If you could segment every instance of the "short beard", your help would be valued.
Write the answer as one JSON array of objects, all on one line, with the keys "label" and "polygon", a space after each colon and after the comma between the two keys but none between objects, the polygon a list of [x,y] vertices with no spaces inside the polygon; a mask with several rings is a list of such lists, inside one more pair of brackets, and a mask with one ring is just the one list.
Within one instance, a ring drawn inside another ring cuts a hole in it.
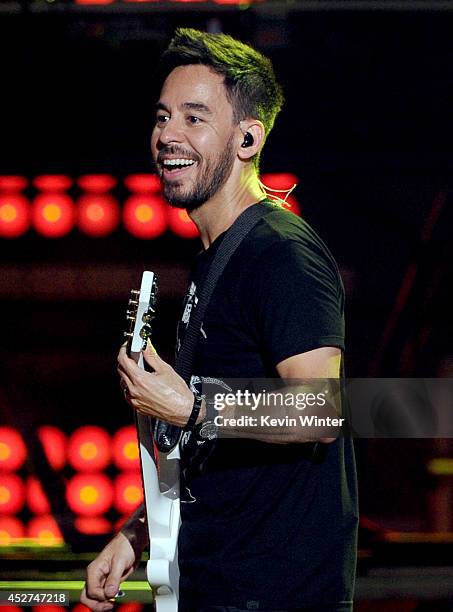
[{"label": "short beard", "polygon": [[190,212],[198,208],[214,196],[217,192],[225,183],[231,173],[235,157],[232,146],[233,138],[233,134],[228,141],[224,150],[219,156],[216,162],[208,162],[204,171],[198,179],[197,183],[194,188],[186,193],[182,193],[180,189],[181,183],[167,183],[163,182],[164,197],[172,207],[185,209]]}]

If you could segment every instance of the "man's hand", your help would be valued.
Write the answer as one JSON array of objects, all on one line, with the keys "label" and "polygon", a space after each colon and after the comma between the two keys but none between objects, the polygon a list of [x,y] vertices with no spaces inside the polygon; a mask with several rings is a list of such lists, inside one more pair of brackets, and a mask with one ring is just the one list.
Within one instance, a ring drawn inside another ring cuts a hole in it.
[{"label": "man's hand", "polygon": [[152,371],[148,372],[139,367],[134,360],[128,357],[125,346],[121,347],[118,357],[118,372],[121,378],[121,384],[128,402],[133,408],[142,414],[160,419],[181,427],[185,425],[191,413],[194,397],[192,392],[184,381],[173,368],[158,356],[150,342],[142,355]]},{"label": "man's hand", "polygon": [[133,549],[125,535],[119,532],[101,552],[96,559],[89,564],[87,568],[87,578],[86,583],[81,595],[80,601],[92,610],[96,612],[103,612],[114,609],[114,602],[109,600],[115,596],[119,589],[120,583],[126,579],[132,572],[139,561],[136,557]]}]

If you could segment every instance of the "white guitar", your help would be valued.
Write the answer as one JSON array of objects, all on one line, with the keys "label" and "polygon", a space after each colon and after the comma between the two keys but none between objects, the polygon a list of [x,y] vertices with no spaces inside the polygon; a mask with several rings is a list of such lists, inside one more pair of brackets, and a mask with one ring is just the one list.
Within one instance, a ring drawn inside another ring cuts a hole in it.
[{"label": "white guitar", "polygon": [[[177,553],[177,543],[180,521],[179,478],[179,444],[168,454],[160,453],[154,443],[151,418],[140,414],[136,413],[142,475],[144,488],[146,513],[150,544],[150,555],[147,564],[147,579],[153,589],[156,612],[178,612],[178,595],[179,571]],[[140,291],[132,290],[127,317],[129,324],[127,348],[128,353],[140,367],[145,368],[142,352],[151,333],[151,322],[154,317],[154,308],[157,290],[156,278],[153,272],[144,271]]]}]

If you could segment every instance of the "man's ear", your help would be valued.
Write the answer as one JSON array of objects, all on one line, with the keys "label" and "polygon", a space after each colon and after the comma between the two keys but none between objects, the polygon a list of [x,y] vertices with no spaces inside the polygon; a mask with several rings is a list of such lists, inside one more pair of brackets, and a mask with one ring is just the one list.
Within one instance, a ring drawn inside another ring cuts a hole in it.
[{"label": "man's ear", "polygon": [[260,151],[265,139],[265,132],[264,125],[258,120],[251,120],[244,120],[239,123],[239,127],[242,137],[240,141],[237,153],[239,158],[243,161],[249,161],[254,155]]}]

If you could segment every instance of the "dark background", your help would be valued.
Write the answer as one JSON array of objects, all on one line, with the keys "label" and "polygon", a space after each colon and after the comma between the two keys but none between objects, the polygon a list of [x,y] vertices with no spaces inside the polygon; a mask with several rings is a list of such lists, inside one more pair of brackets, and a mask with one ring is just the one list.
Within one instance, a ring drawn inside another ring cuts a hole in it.
[{"label": "dark background", "polygon": [[[177,25],[223,31],[248,42],[271,57],[286,94],[286,104],[262,156],[262,172],[292,172],[300,178],[296,193],[304,216],[327,242],[342,270],[347,293],[347,375],[420,376],[450,375],[453,370],[451,172],[453,161],[451,108],[453,103],[453,10],[440,10],[440,4],[425,2],[425,10],[415,10],[421,3],[397,3],[401,10],[382,10],[386,3],[358,3],[361,10],[349,10],[346,2],[321,3],[323,10],[307,10],[308,3],[267,2],[250,9],[182,5],[177,8],[114,5],[100,10],[74,7],[69,3],[0,4],[0,174],[21,174],[30,177],[53,172],[76,176],[92,172],[109,172],[121,178],[131,172],[150,172],[149,138],[153,122],[155,64]],[[64,239],[48,240],[31,232],[16,240],[1,240],[2,299],[4,404],[8,421],[55,424],[69,433],[81,424],[92,423],[115,428],[132,420],[119,394],[115,365],[129,289],[138,283],[143,268],[164,270],[155,336],[156,348],[170,361],[179,306],[191,257],[201,248],[197,240],[186,241],[167,234],[153,241],[139,241],[120,229],[106,239],[91,239],[75,231]],[[396,526],[425,527],[430,523],[426,503],[416,503],[427,491],[421,460],[436,452],[432,442],[411,441],[391,448],[392,476],[388,476],[388,450],[361,451],[375,480],[363,496],[362,507],[372,513],[390,514]],[[383,333],[410,265],[416,277],[388,338]],[[442,203],[428,238],[421,239],[434,202],[440,196]],[[80,278],[80,294],[69,291],[68,273]],[[99,274],[111,274],[112,284],[99,289]],[[381,499],[398,494],[391,508]]]}]

